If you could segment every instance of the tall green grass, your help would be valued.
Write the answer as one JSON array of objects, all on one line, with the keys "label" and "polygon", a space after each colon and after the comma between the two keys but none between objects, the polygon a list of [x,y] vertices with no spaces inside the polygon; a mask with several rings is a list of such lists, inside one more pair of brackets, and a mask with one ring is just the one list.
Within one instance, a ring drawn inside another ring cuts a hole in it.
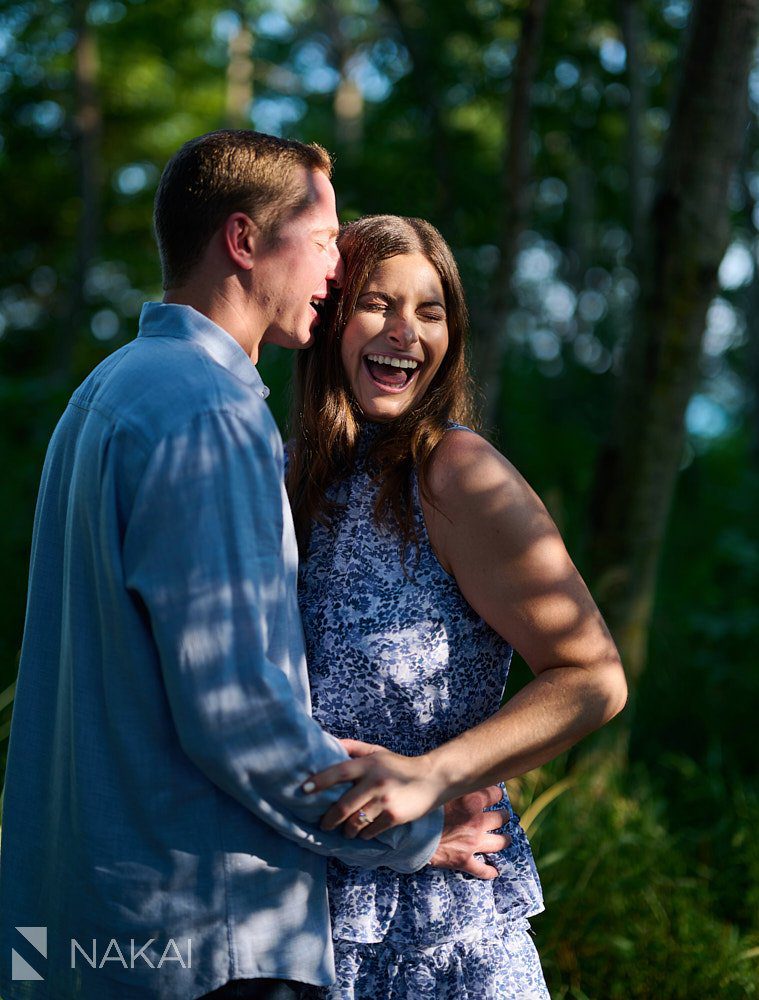
[{"label": "tall green grass", "polygon": [[[510,794],[528,829],[543,882],[547,911],[531,921],[553,1000],[714,1000],[759,997],[759,795],[743,783],[730,788],[724,781],[708,780],[688,758],[672,758],[663,765],[661,778],[641,766],[604,766],[588,757],[566,774],[563,758],[510,784]],[[667,780],[674,774],[682,778],[684,799],[666,793]]]}]

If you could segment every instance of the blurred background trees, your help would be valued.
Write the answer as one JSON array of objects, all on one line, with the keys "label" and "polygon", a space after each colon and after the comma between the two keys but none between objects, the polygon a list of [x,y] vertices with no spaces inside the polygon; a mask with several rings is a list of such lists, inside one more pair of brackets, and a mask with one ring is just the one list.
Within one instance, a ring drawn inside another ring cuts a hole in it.
[{"label": "blurred background trees", "polygon": [[[464,277],[473,319],[472,346],[486,429],[543,496],[614,629],[633,682],[634,698],[617,726],[613,756],[603,739],[514,783],[514,795],[529,820],[550,907],[535,924],[554,997],[741,997],[759,994],[759,812],[754,735],[759,629],[759,174],[757,0],[302,0],[238,0],[227,4],[170,0],[33,0],[0,4],[0,234],[0,431],[3,601],[0,605],[0,757],[5,753],[22,625],[34,500],[46,442],[72,388],[103,356],[134,336],[141,303],[162,295],[150,220],[154,188],[167,157],[187,138],[221,126],[248,127],[321,142],[335,153],[335,182],[342,219],[383,211],[428,217],[452,243]],[[261,365],[276,416],[285,429],[290,356],[270,348]],[[513,685],[529,676],[517,663]]]}]

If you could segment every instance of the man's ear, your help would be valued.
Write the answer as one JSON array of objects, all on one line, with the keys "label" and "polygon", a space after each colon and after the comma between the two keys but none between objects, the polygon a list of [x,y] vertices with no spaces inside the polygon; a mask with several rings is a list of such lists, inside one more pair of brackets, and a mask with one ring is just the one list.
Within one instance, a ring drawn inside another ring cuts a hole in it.
[{"label": "man's ear", "polygon": [[229,216],[222,227],[222,233],[223,245],[234,264],[244,270],[253,270],[255,257],[260,247],[262,236],[260,230],[249,216],[241,212],[236,212]]}]

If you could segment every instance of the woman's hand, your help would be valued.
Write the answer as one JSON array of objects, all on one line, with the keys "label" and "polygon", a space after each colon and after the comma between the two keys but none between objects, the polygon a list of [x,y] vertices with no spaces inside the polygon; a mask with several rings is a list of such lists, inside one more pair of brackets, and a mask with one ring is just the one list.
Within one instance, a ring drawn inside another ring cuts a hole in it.
[{"label": "woman's hand", "polygon": [[370,839],[395,826],[418,819],[445,801],[446,785],[438,776],[428,755],[409,757],[394,753],[381,746],[343,738],[341,743],[353,759],[326,769],[311,777],[303,786],[304,793],[313,793],[351,780],[353,787],[331,806],[322,819],[322,830],[333,830],[344,823],[345,836],[352,839],[359,835],[364,839]]}]

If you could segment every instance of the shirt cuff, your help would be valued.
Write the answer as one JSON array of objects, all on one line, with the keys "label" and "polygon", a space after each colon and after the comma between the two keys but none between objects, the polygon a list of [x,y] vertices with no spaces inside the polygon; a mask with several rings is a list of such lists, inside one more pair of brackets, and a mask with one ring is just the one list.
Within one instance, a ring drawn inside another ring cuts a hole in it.
[{"label": "shirt cuff", "polygon": [[427,865],[438,847],[443,829],[444,811],[442,806],[403,828],[396,828],[378,838],[384,840],[387,836],[407,830],[402,839],[398,839],[394,845],[396,852],[388,866],[400,873],[407,874],[415,872]]}]

